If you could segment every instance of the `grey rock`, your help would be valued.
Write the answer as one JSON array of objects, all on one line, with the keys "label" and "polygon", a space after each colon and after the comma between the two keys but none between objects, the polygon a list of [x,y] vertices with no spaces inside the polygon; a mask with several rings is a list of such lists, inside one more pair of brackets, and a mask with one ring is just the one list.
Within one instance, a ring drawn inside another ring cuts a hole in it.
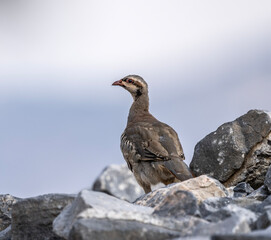
[{"label": "grey rock", "polygon": [[256,200],[248,198],[244,198],[240,197],[241,198],[236,198],[233,200],[233,204],[234,204],[240,207],[245,208],[252,211],[256,213],[258,213],[257,210],[262,203],[261,201]]},{"label": "grey rock", "polygon": [[205,219],[211,222],[219,222],[224,220],[228,218],[236,216],[239,217],[246,219],[246,220],[252,230],[253,229],[255,228],[255,223],[257,219],[258,216],[253,212],[247,209],[237,206],[233,204],[230,204],[207,216]]},{"label": "grey rock", "polygon": [[221,198],[214,197],[216,198],[211,198],[207,199],[204,201],[200,203],[199,208],[201,214],[203,218],[205,218],[209,215],[216,212],[223,207],[227,206],[228,205],[234,201],[232,199],[227,197]]},{"label": "grey rock", "polygon": [[251,211],[256,211],[256,213],[262,204],[263,203],[259,201],[254,199],[244,198],[233,198],[225,197],[223,198],[211,198],[207,199],[200,204],[199,206],[200,212],[203,218],[205,218],[209,215],[215,213],[221,209],[229,205],[235,205],[235,206],[247,209]]},{"label": "grey rock", "polygon": [[153,212],[152,208],[137,206],[116,198],[108,195],[104,193],[86,190],[84,190],[79,193],[74,202],[65,208],[58,217],[54,220],[53,224],[54,232],[60,236],[67,239],[75,221],[79,218],[97,218],[128,219],[131,217],[133,218],[142,215],[140,214],[149,215]]},{"label": "grey rock", "polygon": [[164,229],[163,228],[139,222],[121,220],[117,220],[97,219],[80,219],[76,221],[72,228],[68,239],[72,240],[76,239],[81,240],[95,239],[108,240],[119,240],[123,239],[138,240],[136,239],[154,240],[172,239],[178,237],[179,233],[175,231]]},{"label": "grey rock", "polygon": [[227,187],[236,185],[237,183],[244,182],[248,182],[254,188],[258,188],[263,184],[265,175],[271,162],[270,154],[271,148],[270,144],[271,136],[271,122],[270,113],[258,110],[251,110],[246,114],[238,118],[232,122],[226,123],[219,127],[216,131],[209,134],[196,145],[193,158],[190,167],[193,172],[196,176],[207,174],[221,181]]},{"label": "grey rock", "polygon": [[271,240],[271,237],[267,236],[257,235],[258,236],[248,235],[215,235],[217,236],[212,236],[211,240]]},{"label": "grey rock", "polygon": [[271,226],[263,230],[259,230],[251,232],[249,235],[254,236],[260,236],[265,237],[269,236],[267,237],[271,238]]},{"label": "grey rock", "polygon": [[0,232],[0,240],[11,240],[11,225],[9,225],[9,226]]},{"label": "grey rock", "polygon": [[269,195],[268,191],[264,185],[262,186],[251,193],[246,197],[249,198],[261,201],[265,200]]},{"label": "grey rock", "polygon": [[262,203],[256,206],[255,211],[256,212],[260,213],[264,213],[266,210],[271,209],[271,195],[265,199]]},{"label": "grey rock", "polygon": [[234,193],[234,197],[244,197],[253,192],[255,190],[250,186],[251,185],[245,182],[242,182],[238,184],[233,188]]},{"label": "grey rock", "polygon": [[1,231],[7,228],[11,223],[11,217],[12,207],[14,203],[15,203],[20,199],[15,197],[14,197],[8,194],[4,195],[0,195],[0,231]]},{"label": "grey rock", "polygon": [[[271,193],[271,166],[270,166],[265,177],[264,184],[267,189],[268,189],[269,193]],[[271,156],[271,150],[270,152],[270,158]],[[270,140],[270,144],[271,146],[271,142]]]},{"label": "grey rock", "polygon": [[95,181],[91,190],[103,192],[121,199],[131,202],[135,201],[137,198],[144,194],[143,189],[139,186],[134,177],[133,173],[128,169],[127,165],[111,165],[106,167],[100,175]]},{"label": "grey rock", "polygon": [[36,197],[23,199],[17,202],[13,205],[12,212],[12,240],[22,240],[20,239],[34,240],[38,239],[43,240],[63,239],[53,233],[52,228],[52,223],[56,216],[62,211],[65,206],[73,201],[74,197],[75,196],[63,194],[49,194]]},{"label": "grey rock", "polygon": [[215,235],[217,236],[212,236],[211,240],[271,240],[271,237],[267,236],[259,235],[254,236],[256,235]]},{"label": "grey rock", "polygon": [[189,236],[185,237],[180,237],[173,240],[211,240],[211,236]]},{"label": "grey rock", "polygon": [[[104,193],[86,190],[82,190],[78,195],[74,202],[65,208],[58,217],[54,220],[53,225],[54,232],[59,236],[68,239],[73,239],[74,236],[79,237],[75,239],[91,239],[94,235],[98,239],[102,239],[109,234],[104,226],[108,226],[111,238],[109,239],[119,239],[121,233],[120,230],[127,232],[127,236],[129,236],[129,231],[138,233],[139,229],[145,225],[152,236],[160,237],[158,235],[162,233],[164,237],[167,233],[169,238],[174,235],[176,238],[176,232],[178,232],[178,236],[183,236],[191,234],[196,225],[200,223],[206,223],[208,222],[192,216],[188,216],[176,219],[175,218],[163,217],[153,213],[156,209],[148,207],[136,205],[116,198]],[[144,232],[143,238],[147,238],[148,234]],[[116,231],[110,230],[113,225]],[[159,227],[160,233],[158,230]]]},{"label": "grey rock", "polygon": [[256,223],[257,229],[264,229],[270,226],[271,226],[271,207],[270,209],[263,213],[258,219]]},{"label": "grey rock", "polygon": [[216,223],[202,224],[197,225],[193,233],[193,235],[206,236],[211,236],[217,234],[231,234],[244,233],[248,233],[251,231],[249,222],[244,215],[239,216],[235,215],[234,216],[227,218],[223,221],[220,221]]},{"label": "grey rock", "polygon": [[196,216],[200,216],[197,200],[193,194],[189,192],[180,190],[175,192],[174,193],[174,194],[167,195],[154,209],[154,210],[153,214],[160,215],[158,216],[171,217],[178,218],[182,216],[192,215]]},{"label": "grey rock", "polygon": [[271,240],[271,227],[268,228],[264,230],[253,231],[253,232],[246,234],[234,234],[228,235],[230,234],[224,235],[216,235],[212,236],[211,240]]}]

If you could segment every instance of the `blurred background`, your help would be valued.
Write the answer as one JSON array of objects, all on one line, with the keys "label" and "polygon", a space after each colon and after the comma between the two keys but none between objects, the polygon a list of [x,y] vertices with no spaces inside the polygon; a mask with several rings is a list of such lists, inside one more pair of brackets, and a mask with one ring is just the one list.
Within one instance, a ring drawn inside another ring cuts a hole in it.
[{"label": "blurred background", "polygon": [[223,123],[233,120],[251,109],[271,110],[271,0],[265,0],[172,0],[168,1],[156,0],[143,1],[107,0],[92,1],[86,0],[49,0],[45,1],[33,0],[0,0],[0,194],[8,193],[20,197],[26,197],[55,192],[62,193],[75,193],[84,188],[90,187],[103,168],[110,164],[120,164],[124,162],[119,146],[120,136],[126,125],[127,117],[132,100],[131,96],[121,88],[111,86],[112,82],[130,74],[140,74],[149,84],[151,113],[160,120],[172,126],[178,133],[184,149],[187,163],[191,161],[196,143]]}]

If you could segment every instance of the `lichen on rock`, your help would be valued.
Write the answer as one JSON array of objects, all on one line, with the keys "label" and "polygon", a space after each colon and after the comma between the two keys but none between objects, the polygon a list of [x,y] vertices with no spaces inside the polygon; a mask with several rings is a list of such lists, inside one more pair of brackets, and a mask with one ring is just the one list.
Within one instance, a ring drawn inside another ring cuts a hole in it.
[{"label": "lichen on rock", "polygon": [[248,182],[253,188],[257,188],[263,185],[264,177],[271,162],[271,120],[269,112],[257,110],[251,110],[246,114],[238,118],[232,122],[226,123],[220,126],[216,131],[209,134],[196,145],[193,158],[190,167],[193,172],[196,176],[207,174],[219,180],[227,187],[233,186],[241,182]]}]

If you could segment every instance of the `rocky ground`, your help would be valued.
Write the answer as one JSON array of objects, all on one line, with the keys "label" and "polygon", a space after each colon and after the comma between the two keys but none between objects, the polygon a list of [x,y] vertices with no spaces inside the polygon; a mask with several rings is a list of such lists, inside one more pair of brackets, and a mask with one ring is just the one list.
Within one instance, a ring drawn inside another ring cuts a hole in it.
[{"label": "rocky ground", "polygon": [[51,194],[25,199],[20,199],[10,195],[0,195],[0,240],[17,239],[49,240],[54,239],[143,239],[216,240],[240,240],[271,239],[271,118],[268,112],[253,110],[232,122],[224,124],[203,139],[196,145],[193,159],[190,166],[197,177],[181,182],[158,188],[150,193],[145,195],[142,190],[137,184],[132,174],[125,165],[112,165],[107,167],[96,180],[92,188],[81,191],[78,195]]}]

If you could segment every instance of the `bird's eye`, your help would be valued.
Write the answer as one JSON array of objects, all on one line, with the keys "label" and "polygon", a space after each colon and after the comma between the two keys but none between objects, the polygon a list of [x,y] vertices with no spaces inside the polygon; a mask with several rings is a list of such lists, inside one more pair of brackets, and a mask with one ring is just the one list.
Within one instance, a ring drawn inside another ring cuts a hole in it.
[{"label": "bird's eye", "polygon": [[130,79],[128,81],[129,83],[133,83],[134,81]]}]

